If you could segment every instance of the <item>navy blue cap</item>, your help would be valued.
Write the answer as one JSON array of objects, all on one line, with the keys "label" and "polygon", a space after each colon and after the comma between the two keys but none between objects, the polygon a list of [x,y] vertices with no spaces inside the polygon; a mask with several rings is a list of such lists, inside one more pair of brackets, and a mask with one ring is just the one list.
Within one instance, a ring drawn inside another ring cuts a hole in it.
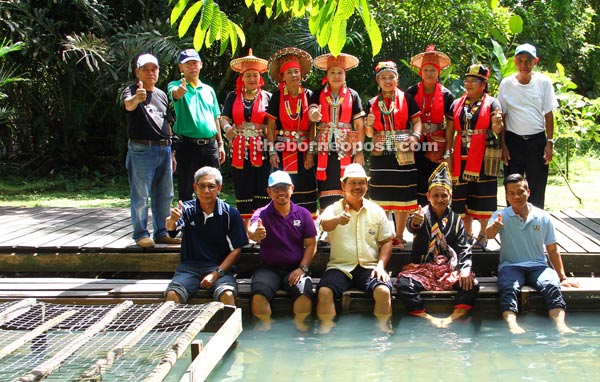
[{"label": "navy blue cap", "polygon": [[179,64],[183,64],[189,61],[200,61],[201,63],[201,59],[197,51],[193,49],[187,49],[183,51],[182,51],[179,56]]}]

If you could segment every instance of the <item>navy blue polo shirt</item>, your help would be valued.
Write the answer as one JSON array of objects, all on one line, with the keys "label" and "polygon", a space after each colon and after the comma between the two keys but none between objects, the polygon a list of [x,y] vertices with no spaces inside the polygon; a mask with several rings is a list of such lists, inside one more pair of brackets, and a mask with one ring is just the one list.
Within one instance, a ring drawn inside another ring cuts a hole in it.
[{"label": "navy blue polo shirt", "polygon": [[180,256],[181,262],[196,267],[217,267],[235,249],[240,248],[249,243],[239,211],[217,198],[216,207],[212,214],[205,216],[196,197],[195,199],[183,202],[183,209],[181,218],[177,221],[177,229],[181,229],[183,233]]}]

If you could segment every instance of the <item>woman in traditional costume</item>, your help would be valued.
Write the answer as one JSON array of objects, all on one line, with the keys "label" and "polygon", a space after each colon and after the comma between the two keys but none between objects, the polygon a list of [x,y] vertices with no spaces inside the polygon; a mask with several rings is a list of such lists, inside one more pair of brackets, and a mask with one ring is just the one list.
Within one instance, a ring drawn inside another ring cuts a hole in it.
[{"label": "woman in traditional costume", "polygon": [[[488,94],[488,80],[490,73],[489,68],[481,64],[467,66],[464,82],[466,93],[452,104],[453,120],[447,122],[446,139],[449,145],[445,155],[452,171],[453,191],[452,210],[464,217],[465,231],[471,244],[484,250],[487,245],[485,230],[488,220],[497,208],[497,181],[501,156],[499,136],[503,129],[501,106],[498,100]],[[480,221],[480,231],[475,239],[472,225],[474,218]]]},{"label": "woman in traditional costume", "polygon": [[268,178],[270,171],[270,164],[264,150],[264,138],[266,134],[266,109],[271,98],[271,93],[262,89],[264,82],[261,74],[267,71],[267,60],[253,56],[251,49],[248,56],[243,57],[232,60],[230,65],[233,70],[239,73],[236,83],[236,89],[228,94],[224,103],[221,121],[225,136],[229,140],[231,156],[231,169],[237,206],[246,227],[254,210],[267,204],[270,200],[266,192]]},{"label": "woman in traditional costume", "polygon": [[418,144],[421,136],[421,129],[420,110],[412,95],[405,93],[398,88],[398,75],[396,63],[389,61],[378,63],[375,69],[376,80],[380,89],[380,93],[369,101],[367,107],[369,114],[366,121],[365,132],[368,137],[372,137],[373,148],[371,152],[370,173],[370,198],[387,211],[394,212],[396,228],[396,236],[394,240],[394,247],[403,248],[406,242],[403,238],[403,234],[409,213],[417,209],[416,185],[417,179],[417,170],[415,165],[413,147]]},{"label": "woman in traditional costume", "polygon": [[267,137],[270,163],[273,169],[279,169],[287,172],[291,177],[295,188],[292,197],[293,202],[309,210],[315,219],[317,215],[317,184],[315,174],[313,154],[309,153],[310,142],[315,133],[311,130],[308,115],[309,100],[312,95],[312,91],[301,86],[301,81],[306,78],[312,67],[312,57],[306,52],[298,48],[288,47],[275,52],[269,59],[268,68],[270,78],[278,84],[278,90],[274,92],[267,110],[268,123],[267,128]]},{"label": "woman in traditional costume", "polygon": [[422,81],[408,88],[405,93],[413,95],[421,111],[422,133],[420,150],[415,151],[415,161],[417,169],[417,198],[419,205],[424,206],[428,203],[426,196],[428,188],[428,179],[442,160],[446,145],[445,138],[445,120],[451,116],[451,106],[455,98],[448,89],[439,83],[440,71],[451,64],[449,57],[443,53],[435,50],[434,45],[429,45],[425,51],[414,56],[411,60],[410,64],[419,70],[419,75]]},{"label": "woman in traditional costume", "polygon": [[358,65],[359,61],[356,57],[342,53],[336,57],[331,54],[325,54],[318,57],[314,60],[315,66],[326,71],[326,75],[323,79],[324,86],[318,91],[313,94],[308,113],[310,121],[317,123],[316,141],[316,172],[319,194],[319,203],[321,211],[343,197],[339,180],[343,175],[346,166],[354,161],[364,166],[364,159],[362,147],[357,147],[357,142],[364,142],[364,112],[359,94],[354,90],[346,86],[346,72]]}]

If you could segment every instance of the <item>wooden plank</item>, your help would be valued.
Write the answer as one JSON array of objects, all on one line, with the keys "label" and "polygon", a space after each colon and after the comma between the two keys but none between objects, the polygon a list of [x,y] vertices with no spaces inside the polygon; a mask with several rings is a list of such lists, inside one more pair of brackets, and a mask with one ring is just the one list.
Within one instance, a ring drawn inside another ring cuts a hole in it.
[{"label": "wooden plank", "polygon": [[180,381],[183,382],[198,382],[205,381],[208,376],[224,355],[237,339],[242,331],[242,318],[241,309],[237,308],[221,327],[213,336],[202,350],[196,359],[189,366],[185,374]]},{"label": "wooden plank", "polygon": [[5,272],[32,272],[45,273],[56,272],[60,273],[71,272],[174,272],[179,263],[179,254],[175,253],[109,253],[41,254],[0,254],[0,271]]},{"label": "wooden plank", "polygon": [[[58,237],[63,236],[62,231],[68,228],[81,223],[83,221],[90,219],[88,215],[94,213],[95,209],[91,209],[83,213],[70,214],[60,211],[64,214],[64,218],[59,218],[51,220],[43,224],[33,224],[27,229],[21,230],[13,236],[11,237],[0,239],[0,245],[4,245],[8,244],[16,248],[20,245],[31,248],[36,248],[36,244],[42,237],[42,242],[48,241],[44,239],[49,235],[53,237]],[[33,243],[33,245],[28,244]]]},{"label": "wooden plank", "polygon": [[596,223],[594,220],[587,217],[581,214],[580,211],[574,210],[566,210],[561,212],[559,216],[565,223],[575,227],[587,235],[588,238],[600,245],[600,223]]},{"label": "wooden plank", "polygon": [[564,214],[559,212],[553,212],[552,214],[555,218],[553,222],[556,229],[573,239],[577,241],[578,245],[585,249],[586,252],[595,253],[600,253],[600,245],[592,238],[580,230],[575,226],[567,223],[562,219],[568,216]]},{"label": "wooden plank", "polygon": [[101,214],[95,215],[68,230],[66,230],[65,235],[54,240],[39,244],[38,246],[42,246],[46,244],[59,248],[70,248],[77,249],[81,246],[78,242],[86,243],[94,240],[95,238],[89,235],[98,235],[99,232],[103,236],[106,229],[120,222],[120,219],[127,218],[127,223],[130,224],[129,220],[129,216],[120,211],[106,211]]}]

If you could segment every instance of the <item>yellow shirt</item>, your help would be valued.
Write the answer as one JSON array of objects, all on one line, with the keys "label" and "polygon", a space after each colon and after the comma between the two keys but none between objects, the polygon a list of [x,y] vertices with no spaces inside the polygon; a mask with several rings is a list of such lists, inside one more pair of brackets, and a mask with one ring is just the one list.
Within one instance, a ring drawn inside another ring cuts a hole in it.
[{"label": "yellow shirt", "polygon": [[[339,225],[332,231],[328,232],[328,238],[331,246],[330,255],[330,260],[327,265],[327,269],[335,268],[340,270],[350,277],[350,272],[358,265],[367,269],[374,269],[378,263],[380,248],[378,243],[394,237],[394,229],[385,212],[380,206],[369,200],[364,199],[362,208],[358,211],[350,210],[351,220],[345,225]],[[344,212],[344,200],[342,199],[326,208],[322,215],[322,219],[330,219]]]}]

